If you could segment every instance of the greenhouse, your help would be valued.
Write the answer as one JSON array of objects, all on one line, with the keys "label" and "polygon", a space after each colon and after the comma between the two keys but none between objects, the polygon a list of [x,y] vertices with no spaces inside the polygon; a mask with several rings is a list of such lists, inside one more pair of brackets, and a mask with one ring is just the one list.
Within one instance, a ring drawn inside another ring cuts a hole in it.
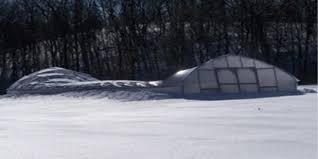
[{"label": "greenhouse", "polygon": [[207,93],[243,93],[266,92],[292,92],[297,90],[297,85],[298,79],[292,75],[274,66],[258,60],[242,56],[232,55],[224,55],[208,61],[199,66],[185,70],[180,71],[163,81],[161,87],[162,91],[176,93],[188,94]]}]

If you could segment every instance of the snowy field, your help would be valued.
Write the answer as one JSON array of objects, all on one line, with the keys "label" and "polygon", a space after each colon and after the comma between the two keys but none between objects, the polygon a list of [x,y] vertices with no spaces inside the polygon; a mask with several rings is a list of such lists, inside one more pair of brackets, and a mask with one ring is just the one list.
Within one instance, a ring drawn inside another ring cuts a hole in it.
[{"label": "snowy field", "polygon": [[[149,100],[137,101],[125,101],[103,98],[97,96],[75,97],[57,95],[45,96],[33,96],[14,98],[10,97],[0,97],[0,159],[213,159],[316,159],[317,155],[317,93],[307,93],[303,95],[261,98],[222,100],[198,100],[176,99]],[[317,89],[315,85],[309,88]],[[138,98],[138,95],[129,97]]]}]

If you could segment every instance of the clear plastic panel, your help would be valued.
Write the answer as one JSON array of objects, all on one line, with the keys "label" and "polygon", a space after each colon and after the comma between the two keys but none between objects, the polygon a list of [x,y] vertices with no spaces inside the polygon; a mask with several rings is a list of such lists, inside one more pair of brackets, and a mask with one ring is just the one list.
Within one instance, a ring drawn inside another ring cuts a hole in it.
[{"label": "clear plastic panel", "polygon": [[200,70],[199,76],[200,82],[200,87],[204,89],[209,88],[218,88],[217,80],[215,76],[215,71],[213,70]]},{"label": "clear plastic panel", "polygon": [[191,84],[198,83],[198,70],[196,70],[194,71],[187,76],[184,82],[186,84]]},{"label": "clear plastic panel", "polygon": [[243,93],[247,93],[258,92],[258,88],[257,84],[244,84],[240,85],[240,91]]},{"label": "clear plastic panel", "polygon": [[196,71],[197,67],[193,67],[195,68],[185,69],[187,70],[181,70],[177,72],[171,76],[166,79],[163,83],[165,84],[163,85],[170,86],[180,85],[182,84],[184,79],[189,77],[188,76],[194,71]]},{"label": "clear plastic panel", "polygon": [[200,87],[199,89],[198,84],[185,84],[184,87],[184,94],[191,94],[200,93]]},{"label": "clear plastic panel", "polygon": [[239,93],[239,90],[238,85],[220,85],[221,91],[223,93]]},{"label": "clear plastic panel", "polygon": [[243,63],[243,67],[255,67],[254,64],[254,59],[247,58],[243,57],[241,57],[242,63]]},{"label": "clear plastic panel", "polygon": [[280,70],[275,68],[276,70],[277,79],[278,83],[277,86],[278,84],[278,89],[281,91],[296,91],[297,87],[296,89],[297,82],[296,84],[296,79],[292,76],[291,76],[288,74]]},{"label": "clear plastic panel", "polygon": [[214,94],[219,93],[218,90],[218,89],[213,88],[211,89],[201,89],[200,93],[205,94],[212,94],[210,93]]},{"label": "clear plastic panel", "polygon": [[238,83],[236,77],[235,73],[230,70],[226,69],[222,69],[217,71],[218,77],[220,83],[229,84],[233,84]]},{"label": "clear plastic panel", "polygon": [[256,74],[254,70],[252,69],[244,68],[246,69],[238,69],[237,72],[240,84],[241,83],[257,83]]},{"label": "clear plastic panel", "polygon": [[262,87],[271,86],[276,86],[276,81],[275,76],[274,69],[258,69],[257,72],[260,86]]},{"label": "clear plastic panel", "polygon": [[197,70],[195,71],[190,74],[189,75],[184,82],[184,93],[187,94],[200,93],[199,83],[198,78],[198,72]]},{"label": "clear plastic panel", "polygon": [[277,91],[277,88],[275,87],[268,87],[264,88],[260,88],[260,91],[263,92],[273,92]]},{"label": "clear plastic panel", "polygon": [[229,67],[242,67],[242,63],[239,56],[227,56],[227,60],[228,60]]},{"label": "clear plastic panel", "polygon": [[211,60],[207,62],[206,62],[200,66],[200,68],[209,69],[213,69],[213,61]]},{"label": "clear plastic panel", "polygon": [[256,60],[255,61],[255,67],[258,68],[272,68],[275,66],[270,65],[260,61]]},{"label": "clear plastic panel", "polygon": [[226,68],[227,66],[227,62],[225,58],[226,57],[220,57],[222,58],[218,58],[214,60],[213,61],[213,66],[216,68]]}]

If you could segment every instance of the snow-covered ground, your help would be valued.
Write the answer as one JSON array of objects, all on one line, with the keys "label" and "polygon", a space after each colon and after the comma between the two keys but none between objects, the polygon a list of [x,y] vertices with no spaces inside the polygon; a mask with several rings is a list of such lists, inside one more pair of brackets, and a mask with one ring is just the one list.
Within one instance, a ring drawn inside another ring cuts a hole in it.
[{"label": "snow-covered ground", "polygon": [[[224,100],[203,100],[171,99],[132,101],[125,101],[114,99],[101,98],[100,96],[81,96],[81,94],[75,96],[59,95],[12,97],[0,97],[0,159],[7,159],[209,159],[213,158],[220,159],[315,159],[317,155],[317,93],[307,93],[303,95],[260,98]],[[119,93],[113,95],[123,95],[123,97],[138,98],[146,93],[136,94],[137,95]],[[313,89],[317,90],[317,86],[310,86],[307,92]]]}]

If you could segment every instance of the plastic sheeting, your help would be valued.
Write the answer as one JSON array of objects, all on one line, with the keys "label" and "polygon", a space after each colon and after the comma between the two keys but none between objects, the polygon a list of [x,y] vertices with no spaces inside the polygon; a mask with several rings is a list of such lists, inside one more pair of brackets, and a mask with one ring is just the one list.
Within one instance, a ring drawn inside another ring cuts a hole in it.
[{"label": "plastic sheeting", "polygon": [[241,62],[242,60],[243,67],[256,67],[254,66],[255,62],[254,64],[254,59],[247,58],[243,57],[241,57]]},{"label": "plastic sheeting", "polygon": [[194,71],[190,74],[190,75],[184,82],[184,94],[191,94],[200,93],[200,90],[198,76],[198,71],[196,70]]},{"label": "plastic sheeting", "polygon": [[254,70],[245,68],[242,68],[237,70],[237,74],[239,79],[239,83],[257,83],[257,80],[256,75]]},{"label": "plastic sheeting", "polygon": [[215,74],[215,70],[199,70],[200,87],[200,88],[205,89],[218,88],[218,85],[217,80]]},{"label": "plastic sheeting", "polygon": [[244,93],[247,93],[258,92],[258,85],[256,84],[241,84],[240,87],[240,91]]},{"label": "plastic sheeting", "polygon": [[274,86],[278,85],[276,83],[276,78],[275,74],[274,69],[258,69],[257,72],[259,79],[259,86],[262,87],[267,87]]},{"label": "plastic sheeting", "polygon": [[277,77],[278,87],[279,91],[291,91],[295,90],[297,85],[295,83],[294,79],[290,78],[290,75],[285,72],[282,71],[276,68],[275,67]]},{"label": "plastic sheeting", "polygon": [[194,75],[190,76],[190,75],[192,72],[192,71],[196,70],[196,67],[188,69],[184,70],[181,70],[177,72],[165,80],[164,79],[163,84],[165,87],[168,86],[182,85],[184,80],[184,79],[189,78],[190,78]]},{"label": "plastic sheeting", "polygon": [[222,70],[217,70],[217,74],[220,84],[237,84],[238,82],[235,74],[232,70],[226,69],[220,69]]},{"label": "plastic sheeting", "polygon": [[240,56],[228,56],[226,57],[228,62],[229,67],[242,67],[242,62]]},{"label": "plastic sheeting", "polygon": [[182,93],[186,94],[199,93],[213,92],[228,93],[244,93],[282,91],[296,91],[297,79],[293,76],[272,65],[266,63],[258,60],[242,56],[232,55],[224,55],[208,61],[200,66],[182,71],[167,79],[166,83],[174,85],[183,85]]},{"label": "plastic sheeting", "polygon": [[220,86],[221,88],[221,92],[224,93],[239,93],[239,89],[238,85],[222,85]]},{"label": "plastic sheeting", "polygon": [[213,66],[216,68],[226,68],[227,66],[227,62],[225,58],[218,58],[220,59],[213,60]]},{"label": "plastic sheeting", "polygon": [[211,60],[205,63],[200,66],[200,69],[210,69],[210,70],[214,68],[213,64],[213,60]]}]

